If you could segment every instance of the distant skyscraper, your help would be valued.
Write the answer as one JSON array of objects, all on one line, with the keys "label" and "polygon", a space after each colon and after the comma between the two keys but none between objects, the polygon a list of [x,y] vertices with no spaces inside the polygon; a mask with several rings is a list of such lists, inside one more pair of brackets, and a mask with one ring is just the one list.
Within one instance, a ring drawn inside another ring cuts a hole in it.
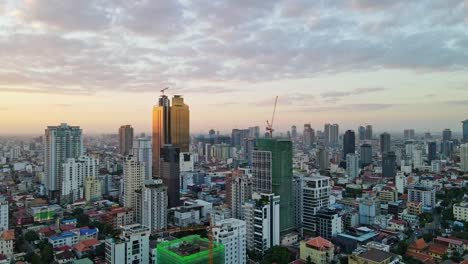
[{"label": "distant skyscraper", "polygon": [[362,144],[360,148],[360,156],[361,166],[364,167],[369,165],[372,164],[372,146],[369,144]]},{"label": "distant skyscraper", "polygon": [[430,165],[432,161],[437,159],[437,149],[436,142],[432,141],[431,141],[427,143],[428,151],[427,158],[428,156],[428,162]]},{"label": "distant skyscraper", "polygon": [[292,208],[292,142],[289,140],[283,140],[272,138],[262,138],[257,140],[257,144],[256,149],[253,153],[253,164],[252,169],[253,191],[259,193],[273,193],[281,197],[280,210],[281,217],[280,224],[281,225],[280,230],[285,231],[294,228]]},{"label": "distant skyscraper", "polygon": [[179,147],[181,152],[190,152],[190,116],[189,105],[185,104],[182,96],[178,95],[174,95],[172,99],[171,114],[170,113],[171,133],[171,138],[169,143]]},{"label": "distant skyscraper", "polygon": [[351,153],[354,154],[355,152],[355,135],[354,131],[350,130],[347,130],[344,135],[343,140],[343,160],[346,160],[346,155]]},{"label": "distant skyscraper", "polygon": [[358,131],[358,136],[360,141],[361,139],[361,141],[366,139],[365,135],[366,131],[366,128],[362,126],[359,126]]},{"label": "distant skyscraper", "polygon": [[307,148],[311,147],[313,143],[315,140],[315,133],[314,129],[312,129],[310,124],[304,124],[303,139],[303,143]]},{"label": "distant skyscraper", "polygon": [[441,150],[440,152],[445,159],[449,159],[452,158],[452,154],[454,147],[453,141],[445,141],[441,142]]},{"label": "distant skyscraper", "polygon": [[424,139],[427,140],[432,140],[432,136],[430,132],[426,132],[424,135]]},{"label": "distant skyscraper", "polygon": [[297,137],[297,128],[294,124],[291,128],[291,135],[292,139],[296,139]]},{"label": "distant skyscraper", "polygon": [[354,180],[359,174],[359,156],[353,153],[348,153],[346,156],[346,169],[349,179]]},{"label": "distant skyscraper", "polygon": [[330,135],[331,125],[329,124],[325,124],[324,127],[324,131],[323,135],[324,139],[324,143],[327,147],[330,143]]},{"label": "distant skyscraper", "polygon": [[71,158],[77,158],[83,154],[83,145],[82,130],[77,126],[68,126],[65,122],[59,126],[48,126],[45,131],[44,154],[44,169],[45,175],[43,184],[48,192],[49,197],[52,199],[57,199],[62,188],[62,163]]},{"label": "distant skyscraper", "polygon": [[366,126],[365,135],[365,139],[367,140],[371,140],[373,137],[373,129],[372,125],[368,125]]},{"label": "distant skyscraper", "polygon": [[141,219],[144,226],[148,227],[151,231],[158,230],[167,229],[167,211],[168,203],[167,188],[163,184],[162,179],[153,179],[151,180],[146,180],[143,187],[142,194],[142,215]]},{"label": "distant skyscraper", "polygon": [[468,172],[468,143],[467,143],[460,145],[460,158],[461,166],[460,166],[462,171],[464,172]]},{"label": "distant skyscraper", "polygon": [[391,147],[391,139],[390,134],[389,134],[385,132],[380,135],[380,149],[382,154],[383,154],[390,151]]},{"label": "distant skyscraper", "polygon": [[404,132],[404,138],[408,140],[416,138],[415,137],[415,130],[413,129],[405,129]]},{"label": "distant skyscraper", "polygon": [[160,174],[160,157],[161,149],[163,145],[171,143],[171,115],[170,102],[168,96],[162,95],[159,99],[158,105],[153,107],[153,131],[152,138],[153,144],[152,148],[153,170],[153,177],[158,177]]},{"label": "distant skyscraper", "polygon": [[253,126],[255,127],[249,127],[249,137],[252,138],[258,138],[260,135],[260,128],[257,126]]},{"label": "distant skyscraper", "polygon": [[444,129],[442,133],[442,141],[448,141],[452,140],[452,134],[451,130],[447,128],[448,129]]},{"label": "distant skyscraper", "polygon": [[168,144],[163,146],[161,150],[160,169],[160,178],[162,178],[164,184],[168,189],[168,194],[169,200],[168,204],[169,208],[175,207],[180,205],[180,149],[173,145]]},{"label": "distant skyscraper", "polygon": [[338,124],[334,124],[330,126],[330,137],[329,141],[332,146],[337,146],[339,141],[338,139],[339,137],[339,126]]},{"label": "distant skyscraper", "polygon": [[133,139],[134,131],[131,125],[122,125],[119,129],[119,150],[120,154],[125,156],[129,155],[131,150],[133,147]]},{"label": "distant skyscraper", "polygon": [[135,140],[133,145],[133,149],[131,152],[132,155],[137,158],[137,160],[144,163],[145,165],[145,180],[153,179],[152,178],[152,142],[150,138],[148,138],[142,137],[144,138],[139,138]]},{"label": "distant skyscraper", "polygon": [[382,168],[383,176],[386,177],[395,177],[396,175],[396,156],[394,152],[392,151],[388,152],[387,152],[382,155]]},{"label": "distant skyscraper", "polygon": [[464,142],[468,142],[468,119],[464,121],[462,121],[463,127],[462,125],[463,129],[463,140]]},{"label": "distant skyscraper", "polygon": [[328,151],[323,147],[319,147],[318,149],[319,167],[321,170],[325,170],[330,168],[330,159]]}]

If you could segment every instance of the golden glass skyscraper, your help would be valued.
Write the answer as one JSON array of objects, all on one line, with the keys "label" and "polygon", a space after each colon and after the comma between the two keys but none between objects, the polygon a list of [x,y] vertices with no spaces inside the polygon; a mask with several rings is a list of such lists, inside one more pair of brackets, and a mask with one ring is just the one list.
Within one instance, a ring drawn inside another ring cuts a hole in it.
[{"label": "golden glass skyscraper", "polygon": [[189,106],[184,103],[184,99],[179,95],[175,95],[172,99],[171,114],[171,136],[172,144],[178,146],[181,152],[189,152],[190,140],[190,126],[189,122],[190,118],[189,110]]},{"label": "golden glass skyscraper", "polygon": [[160,173],[160,157],[161,147],[166,144],[171,144],[171,117],[170,102],[168,96],[162,95],[159,99],[158,105],[153,107],[153,121],[152,144],[153,178],[159,177]]},{"label": "golden glass skyscraper", "polygon": [[180,152],[189,152],[190,137],[189,120],[189,107],[185,104],[182,96],[176,94],[172,99],[172,107],[169,99],[166,95],[162,95],[159,99],[158,105],[153,107],[153,139],[152,146],[153,174],[153,178],[160,177],[160,162],[161,148],[166,144],[172,144],[180,148]]}]

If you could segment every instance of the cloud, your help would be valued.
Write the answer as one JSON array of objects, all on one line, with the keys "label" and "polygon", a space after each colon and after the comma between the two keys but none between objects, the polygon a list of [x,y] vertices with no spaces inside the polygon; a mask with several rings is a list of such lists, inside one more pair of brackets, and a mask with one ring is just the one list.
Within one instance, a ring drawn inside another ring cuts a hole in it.
[{"label": "cloud", "polygon": [[50,94],[71,95],[93,95],[90,91],[78,89],[71,89],[51,88],[52,87],[47,88],[41,87],[43,88],[36,88],[32,89],[28,88],[14,88],[0,87],[0,94],[3,93],[17,93],[38,94]]},{"label": "cloud", "polygon": [[446,101],[445,103],[449,105],[465,106],[468,106],[468,100],[452,100],[450,101]]},{"label": "cloud", "polygon": [[369,112],[382,110],[393,107],[399,105],[397,104],[392,104],[372,103],[368,103],[366,104],[349,104],[334,106],[309,107],[304,107],[290,110],[290,112],[346,112],[350,111],[357,112]]},{"label": "cloud", "polygon": [[378,87],[373,87],[369,88],[358,88],[351,91],[333,91],[322,93],[321,96],[323,98],[338,98],[356,95],[361,95],[369,93],[377,92],[386,90],[384,89],[386,88]]},{"label": "cloud", "polygon": [[[15,6],[20,15],[6,18],[5,29],[0,30],[0,59],[3,63],[0,72],[0,85],[10,87],[58,87],[49,91],[80,89],[89,93],[100,91],[137,92],[149,92],[166,84],[175,87],[190,82],[207,82],[246,83],[305,78],[312,78],[317,75],[392,69],[399,69],[420,72],[441,72],[468,69],[468,32],[465,21],[468,17],[464,3],[460,0],[435,1],[369,0],[338,1],[276,0],[241,0],[159,1],[142,0],[136,1],[118,0],[114,1],[96,0],[83,1],[65,0],[27,0],[22,4],[9,1],[11,6]],[[344,90],[332,91],[322,94],[323,99],[378,92],[377,88],[362,88],[349,92]],[[228,93],[220,88],[196,88],[185,92]],[[284,96],[284,102],[300,104],[308,101]],[[31,27],[35,23],[41,24],[39,28]]]},{"label": "cloud", "polygon": [[209,86],[204,86],[206,87],[185,88],[175,88],[173,92],[178,93],[186,93],[188,94],[193,93],[212,94],[219,94],[230,93],[239,91],[239,89],[234,90],[223,87]]}]

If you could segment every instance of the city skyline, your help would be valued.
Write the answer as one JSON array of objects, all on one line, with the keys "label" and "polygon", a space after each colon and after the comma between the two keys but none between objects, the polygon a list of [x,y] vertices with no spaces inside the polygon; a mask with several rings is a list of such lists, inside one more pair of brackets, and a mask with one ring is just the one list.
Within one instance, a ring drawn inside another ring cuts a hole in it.
[{"label": "city skyline", "polygon": [[328,122],[338,123],[345,129],[354,128],[366,122],[374,125],[376,132],[409,129],[439,131],[449,127],[455,133],[461,131],[460,121],[465,120],[468,107],[468,54],[462,49],[467,40],[468,6],[466,1],[427,1],[423,2],[391,1],[379,2],[360,0],[325,3],[298,0],[295,6],[286,1],[259,1],[252,3],[249,12],[243,12],[242,4],[236,1],[204,2],[197,5],[184,1],[172,1],[163,5],[149,1],[64,1],[59,4],[52,0],[26,0],[0,3],[0,36],[1,60],[7,62],[0,73],[1,117],[3,124],[0,134],[39,134],[47,124],[71,123],[78,124],[89,133],[112,133],[122,124],[132,124],[137,131],[151,131],[151,116],[147,114],[155,104],[163,87],[170,86],[169,95],[183,94],[191,108],[191,130],[195,133],[205,132],[207,124],[219,131],[256,125],[263,127],[266,120],[270,118],[275,95],[280,96],[275,124],[277,131],[285,131],[293,124],[311,123],[314,129]]}]

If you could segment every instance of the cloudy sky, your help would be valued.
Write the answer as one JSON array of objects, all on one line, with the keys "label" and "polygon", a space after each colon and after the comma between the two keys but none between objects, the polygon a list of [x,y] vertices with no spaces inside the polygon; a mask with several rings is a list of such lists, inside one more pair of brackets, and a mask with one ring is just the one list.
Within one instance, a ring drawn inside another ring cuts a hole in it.
[{"label": "cloudy sky", "polygon": [[254,125],[263,126],[271,116],[275,96],[280,96],[275,124],[278,130],[285,130],[292,124],[301,125],[308,122],[320,130],[325,122],[339,123],[343,129],[369,123],[374,125],[376,131],[399,131],[405,128],[414,128],[418,131],[440,131],[447,126],[457,132],[461,130],[460,121],[468,118],[468,0],[223,0],[146,0],[2,0],[0,6],[0,133],[40,134],[46,126],[66,122],[83,127],[86,133],[115,132],[121,124],[132,124],[137,131],[149,131],[151,124],[151,108],[156,103],[161,88],[170,86],[169,94],[183,94],[191,109],[192,132],[204,132],[212,128],[222,131]]}]

